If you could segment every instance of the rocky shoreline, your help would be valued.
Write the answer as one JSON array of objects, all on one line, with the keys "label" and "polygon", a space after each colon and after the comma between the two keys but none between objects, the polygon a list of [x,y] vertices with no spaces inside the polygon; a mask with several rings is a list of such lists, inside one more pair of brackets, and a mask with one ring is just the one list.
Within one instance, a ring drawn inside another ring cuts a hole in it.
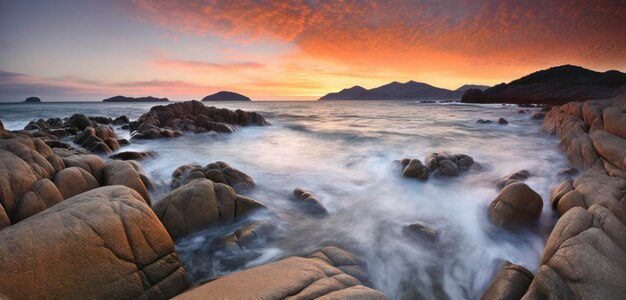
[{"label": "rocky shoreline", "polygon": [[[120,152],[107,159],[95,154],[107,154],[136,139],[180,136],[185,132],[212,131],[234,133],[239,126],[265,126],[270,124],[258,113],[207,107],[197,100],[154,107],[135,122],[123,117],[116,119],[75,115],[69,118],[32,121],[24,130],[12,132],[0,127],[0,266],[0,297],[13,299],[30,298],[75,298],[224,299],[265,298],[386,299],[385,295],[371,286],[365,263],[354,253],[333,245],[327,245],[312,253],[305,253],[219,277],[192,287],[175,251],[174,242],[201,230],[238,224],[258,211],[266,210],[263,199],[245,197],[247,191],[256,187],[254,179],[240,170],[220,161],[201,166],[192,164],[182,165],[173,171],[167,194],[155,202],[155,184],[144,173],[139,160],[154,157],[158,152]],[[613,99],[571,103],[553,109],[544,117],[543,128],[547,133],[558,135],[570,161],[582,174],[564,181],[552,191],[551,203],[560,217],[547,242],[539,271],[534,275],[522,267],[508,263],[504,265],[483,295],[483,299],[591,298],[617,299],[626,293],[626,205],[624,201],[626,186],[626,96]],[[496,180],[493,185],[501,192],[485,212],[491,222],[508,230],[534,225],[540,216],[543,199],[522,181],[533,175],[521,170]],[[422,162],[414,157],[396,161],[405,177],[425,181],[432,177],[470,176],[482,166],[471,157],[460,153],[438,152],[429,154]],[[254,258],[245,249],[271,236],[274,226],[269,222],[251,220],[213,244],[213,250],[227,256],[234,269],[238,269]],[[297,187],[291,198],[305,211],[321,219],[329,213],[316,195]],[[417,243],[438,244],[438,231],[416,222],[404,227],[401,233]],[[112,125],[127,126],[132,133],[132,141],[124,141],[115,135]]]}]

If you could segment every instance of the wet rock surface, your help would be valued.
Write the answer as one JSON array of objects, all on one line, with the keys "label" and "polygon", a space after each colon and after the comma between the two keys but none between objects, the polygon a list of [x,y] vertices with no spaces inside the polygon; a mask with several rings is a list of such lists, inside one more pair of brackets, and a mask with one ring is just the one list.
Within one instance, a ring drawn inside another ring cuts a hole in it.
[{"label": "wet rock surface", "polygon": [[324,215],[328,213],[327,209],[326,209],[322,203],[316,196],[311,193],[306,191],[301,188],[295,188],[292,193],[294,197],[298,202],[299,205],[307,212],[314,215]]},{"label": "wet rock surface", "polygon": [[488,210],[488,216],[490,221],[497,226],[510,228],[535,224],[541,213],[543,202],[540,195],[534,191],[524,183],[516,182],[505,186],[497,197],[491,203]]},{"label": "wet rock surface", "polygon": [[490,285],[481,297],[481,300],[490,300],[494,299],[509,300],[513,300],[522,299],[534,277],[533,274],[523,267],[519,265],[513,264],[507,261],[499,270],[494,279],[492,280]]},{"label": "wet rock surface", "polygon": [[427,156],[425,160],[425,164],[433,174],[435,176],[439,176],[452,177],[457,176],[464,172],[468,171],[474,163],[473,157],[463,154],[458,154],[447,152],[441,152],[439,153],[432,153]]},{"label": "wet rock surface", "polygon": [[175,170],[172,175],[172,188],[176,188],[181,186],[194,179],[201,178],[205,178],[217,183],[227,184],[236,190],[240,190],[254,187],[255,183],[252,177],[222,161],[218,161],[206,165],[205,167],[195,164],[182,165]]},{"label": "wet rock surface", "polygon": [[402,172],[403,176],[411,178],[415,178],[419,180],[427,180],[429,177],[429,171],[427,167],[418,159],[412,159],[406,158],[399,161],[399,164],[402,168]]}]

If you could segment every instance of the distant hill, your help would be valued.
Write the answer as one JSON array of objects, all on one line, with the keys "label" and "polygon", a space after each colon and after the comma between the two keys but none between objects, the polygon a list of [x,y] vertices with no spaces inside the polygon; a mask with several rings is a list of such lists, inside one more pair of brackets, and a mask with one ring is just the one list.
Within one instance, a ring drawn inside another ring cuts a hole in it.
[{"label": "distant hill", "polygon": [[571,101],[609,98],[614,97],[626,88],[626,74],[618,71],[597,72],[573,65],[563,65],[535,72],[507,84],[503,83],[482,91],[475,89],[469,89],[462,95],[462,102],[473,103],[496,103],[541,104],[560,105]]},{"label": "distant hill", "polygon": [[214,94],[210,95],[209,95],[203,98],[202,101],[251,101],[251,99],[250,98],[240,94],[232,92],[226,91],[221,91]]},{"label": "distant hill", "polygon": [[158,98],[150,96],[142,97],[128,97],[119,95],[113,97],[102,100],[104,102],[167,102],[170,100],[167,98]]},{"label": "distant hill", "polygon": [[27,103],[40,103],[41,101],[41,99],[37,97],[29,97],[27,98],[22,102]]},{"label": "distant hill", "polygon": [[341,90],[340,92],[330,93],[320,98],[319,100],[397,100],[420,99],[443,99],[447,100],[454,99],[459,99],[465,90],[461,88],[468,86],[470,87],[483,87],[485,86],[466,85],[454,91],[437,87],[424,83],[413,81],[402,83],[395,81],[388,84],[368,90],[360,86],[355,86],[351,88]]}]

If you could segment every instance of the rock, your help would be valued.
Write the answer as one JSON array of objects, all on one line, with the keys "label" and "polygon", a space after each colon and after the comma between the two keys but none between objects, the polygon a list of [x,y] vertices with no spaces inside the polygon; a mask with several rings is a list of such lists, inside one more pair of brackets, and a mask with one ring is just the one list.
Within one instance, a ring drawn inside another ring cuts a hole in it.
[{"label": "rock", "polygon": [[521,109],[520,108],[517,112],[519,113],[517,114],[524,114],[527,112],[525,110]]},{"label": "rock", "polygon": [[541,266],[523,299],[621,299],[626,293],[626,250],[626,209],[624,199],[620,201],[607,203],[607,207],[593,205],[587,209],[576,207],[569,210],[559,219],[547,242],[541,262]]},{"label": "rock", "polygon": [[439,235],[436,231],[419,223],[416,223],[407,225],[402,228],[402,234],[406,237],[412,240],[419,242],[425,242],[434,243],[438,241]]},{"label": "rock", "polygon": [[42,179],[35,183],[28,192],[22,195],[16,203],[15,209],[13,213],[13,219],[15,223],[19,222],[36,214],[61,202],[64,198],[53,182],[47,179]]},{"label": "rock", "polygon": [[254,180],[248,175],[224,162],[219,161],[217,162],[208,164],[204,167],[194,164],[184,165],[177,168],[172,175],[172,188],[176,188],[181,186],[193,179],[201,178],[205,178],[217,183],[227,184],[236,190],[242,190],[247,188],[251,188],[255,186]]},{"label": "rock", "polygon": [[427,180],[429,176],[428,168],[422,164],[422,162],[418,159],[410,159],[406,158],[399,162],[403,169],[403,176],[407,177],[414,178],[421,180]]},{"label": "rock", "polygon": [[602,130],[597,130],[590,134],[593,145],[597,153],[614,167],[622,170],[626,170],[626,139],[617,136]]},{"label": "rock", "polygon": [[505,119],[501,117],[497,119],[496,122],[497,124],[502,125],[507,125],[508,123],[509,122]]},{"label": "rock", "polygon": [[62,142],[55,140],[44,140],[44,143],[50,147],[51,148],[61,148],[70,149],[71,147],[71,145],[67,143]]},{"label": "rock", "polygon": [[574,190],[573,184],[573,180],[569,179],[562,182],[557,186],[552,189],[551,194],[551,201],[552,207],[553,209],[557,209],[560,200],[564,195],[573,190]]},{"label": "rock", "polygon": [[317,215],[324,215],[328,213],[326,209],[319,199],[314,195],[308,192],[307,192],[300,188],[296,188],[293,192],[295,198],[302,206],[306,211],[312,214]]},{"label": "rock", "polygon": [[[51,149],[40,139],[20,138],[14,138],[10,139],[0,139],[0,203],[3,208],[4,212],[14,224],[17,221],[13,219],[15,206],[17,201],[21,196],[29,191],[38,181],[52,177],[58,171],[65,167],[63,162],[60,157],[53,153]],[[0,219],[5,219],[2,215]],[[6,222],[0,221],[1,224]]]},{"label": "rock", "polygon": [[562,215],[570,209],[576,207],[588,208],[595,204],[597,204],[605,206],[612,202],[620,201],[623,196],[623,191],[626,190],[626,180],[623,178],[610,176],[603,171],[589,170],[576,179],[573,183],[574,190],[568,192],[561,197],[556,210]]},{"label": "rock", "polygon": [[233,133],[240,126],[246,126],[251,125],[264,126],[271,125],[262,116],[254,112],[247,112],[240,110],[233,111],[226,109],[220,109],[213,107],[208,107],[196,100],[169,104],[165,106],[154,106],[146,113],[139,118],[133,126],[132,138],[145,139],[165,137],[174,137],[182,135],[183,131],[201,132],[210,131]]},{"label": "rock", "polygon": [[520,182],[516,182],[505,186],[497,197],[492,202],[488,210],[488,216],[490,221],[497,226],[510,228],[518,226],[531,225],[535,224],[541,213],[543,202],[539,194],[538,194],[525,184]]},{"label": "rock", "polygon": [[211,226],[232,224],[257,209],[265,207],[263,205],[251,199],[236,194],[234,190],[227,185],[213,182],[207,179],[196,179],[174,190],[154,206],[155,213],[162,222],[172,238],[176,239]]},{"label": "rock", "polygon": [[535,276],[522,266],[513,264],[507,261],[500,269],[495,278],[492,280],[490,285],[480,298],[483,300],[499,299],[504,300],[517,300],[522,298],[526,292],[534,277]]},{"label": "rock", "polygon": [[540,112],[533,112],[530,117],[531,119],[538,120],[543,119],[546,115],[546,113]]},{"label": "rock", "polygon": [[38,97],[30,97],[26,98],[23,102],[28,103],[40,103],[41,101],[42,100]]},{"label": "rock", "polygon": [[604,130],[610,133],[623,139],[626,139],[626,104],[622,105],[618,105],[606,108],[603,113]]},{"label": "rock", "polygon": [[102,172],[102,181],[103,185],[122,185],[133,189],[138,192],[149,205],[151,204],[146,184],[144,183],[145,179],[141,178],[136,165],[128,161],[113,160],[106,163]]},{"label": "rock", "polygon": [[123,160],[134,160],[151,159],[155,157],[156,157],[156,152],[152,151],[139,152],[133,151],[128,151],[124,152],[120,152],[114,155],[109,156],[110,159]]},{"label": "rock", "polygon": [[116,125],[120,125],[127,124],[130,122],[128,117],[125,115],[123,115],[116,118],[112,121],[112,124]]},{"label": "rock", "polygon": [[94,126],[93,122],[86,116],[82,114],[75,114],[70,117],[66,123],[66,126],[75,128],[77,130],[82,131],[86,129],[86,128],[90,126]]},{"label": "rock", "polygon": [[266,237],[274,231],[276,227],[272,223],[265,221],[255,221],[238,229],[233,233],[224,237],[221,242],[223,248],[231,250],[240,251],[243,249],[248,247],[256,242],[260,239]]},{"label": "rock", "polygon": [[517,182],[521,182],[527,179],[530,175],[528,171],[526,170],[521,170],[507,175],[496,180],[495,183],[499,191],[500,190],[502,189],[506,186],[513,183]]},{"label": "rock", "polygon": [[298,257],[290,257],[285,259],[221,277],[190,290],[176,297],[176,299],[203,299],[215,297],[216,294],[225,299],[283,299],[287,298],[302,299],[387,299],[383,293],[364,286],[361,281],[354,276],[341,269],[349,269],[366,274],[363,268],[355,263],[354,255],[348,252],[335,247],[327,247],[315,253],[308,258]]},{"label": "rock", "polygon": [[64,199],[66,199],[79,194],[99,187],[98,181],[87,171],[81,168],[75,167],[69,167],[58,172],[54,177],[54,182]]},{"label": "rock", "polygon": [[54,153],[60,156],[62,160],[66,167],[78,167],[83,169],[89,172],[98,182],[102,182],[102,172],[104,168],[104,161],[97,155],[81,153],[77,153],[76,150],[72,151],[65,149],[55,148]]},{"label": "rock", "polygon": [[489,120],[479,119],[474,123],[483,124],[490,124],[494,122],[490,120]]},{"label": "rock", "polygon": [[427,156],[424,162],[435,176],[458,176],[462,172],[468,171],[474,163],[473,158],[467,155],[463,154],[455,154],[447,152],[440,153],[432,153]]},{"label": "rock", "polygon": [[557,174],[558,176],[571,177],[578,175],[580,173],[577,168],[572,167],[570,168],[564,169],[559,171]]},{"label": "rock", "polygon": [[188,287],[184,270],[178,261],[172,241],[163,227],[150,208],[137,192],[122,186],[111,186],[95,189],[68,199],[26,220],[0,231],[0,279],[0,289],[4,296],[15,299],[126,299],[134,298],[155,299],[167,299],[184,291]]}]

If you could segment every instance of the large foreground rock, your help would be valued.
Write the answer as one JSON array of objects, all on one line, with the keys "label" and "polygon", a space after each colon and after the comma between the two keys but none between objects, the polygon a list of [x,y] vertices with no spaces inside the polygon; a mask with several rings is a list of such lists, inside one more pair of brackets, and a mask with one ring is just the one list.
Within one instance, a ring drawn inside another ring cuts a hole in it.
[{"label": "large foreground rock", "polygon": [[172,237],[175,239],[211,226],[231,224],[257,209],[265,206],[249,198],[239,195],[228,185],[213,182],[207,179],[196,179],[174,190],[154,206],[154,211]]},{"label": "large foreground rock", "polygon": [[176,297],[175,299],[283,299],[287,298],[300,299],[387,299],[383,293],[367,287],[357,277],[366,276],[366,272],[353,254],[335,247],[326,247],[307,258],[299,257],[291,257],[275,262],[225,276],[190,290]]},{"label": "large foreground rock", "polygon": [[543,202],[540,195],[538,194],[524,183],[517,182],[505,186],[497,197],[491,203],[488,210],[488,216],[490,221],[497,226],[506,227],[512,227],[528,225],[532,225],[538,220],[542,210]]},{"label": "large foreground rock", "polygon": [[255,112],[246,112],[242,110],[233,111],[226,109],[219,109],[215,107],[208,107],[198,101],[193,100],[184,102],[174,103],[164,106],[154,106],[148,112],[141,116],[133,126],[134,130],[132,134],[132,138],[146,139],[181,136],[183,131],[199,132],[214,131],[219,132],[232,133],[237,130],[237,126],[244,126],[253,125],[262,126],[271,125],[261,115]]},{"label": "large foreground rock", "polygon": [[171,238],[150,208],[138,193],[131,189],[121,186],[111,186],[96,189],[73,197],[37,215],[12,226],[0,232],[0,294],[13,299],[128,299],[133,298],[156,299],[167,299],[185,290],[187,286],[185,273],[178,261]]},{"label": "large foreground rock", "polygon": [[541,262],[541,266],[523,299],[622,299],[626,293],[626,221],[626,197],[619,202],[611,202],[605,207],[598,205],[593,205],[588,209],[577,207],[571,209],[560,218],[549,238]]}]

